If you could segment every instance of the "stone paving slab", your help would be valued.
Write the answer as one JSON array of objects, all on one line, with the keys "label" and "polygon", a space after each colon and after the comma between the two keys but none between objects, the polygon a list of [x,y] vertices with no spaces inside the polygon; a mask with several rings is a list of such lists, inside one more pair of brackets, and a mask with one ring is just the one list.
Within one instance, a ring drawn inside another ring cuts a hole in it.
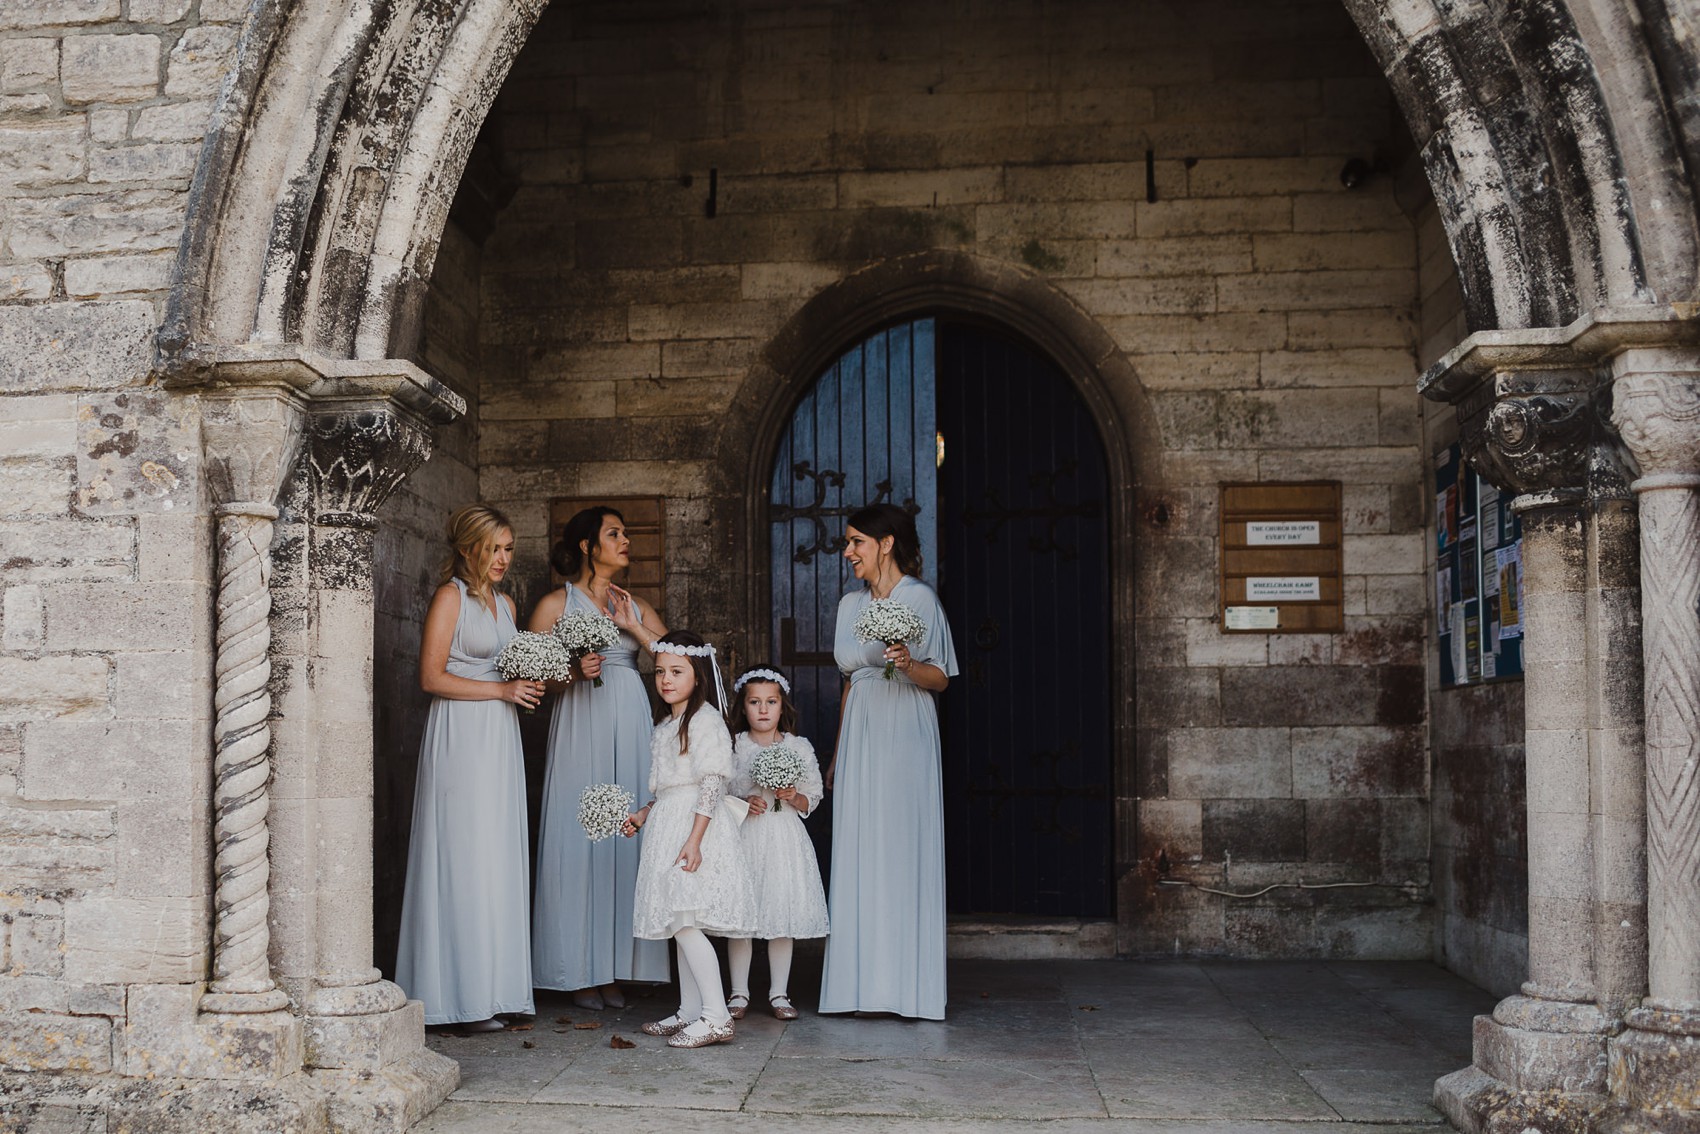
[{"label": "stone paving slab", "polygon": [[616,1131],[620,1134],[702,1134],[1321,1134],[1437,1134],[1438,1121],[1410,1124],[1298,1121],[1178,1121],[1163,1119],[939,1119],[747,1113],[728,1114],[658,1108],[630,1111],[519,1104],[476,1104],[450,1100],[415,1130],[430,1134],[565,1134]]},{"label": "stone paving slab", "polygon": [[[589,1014],[559,994],[539,993],[539,1017],[528,1031],[462,1037],[433,1034],[430,1046],[461,1061],[462,1087],[421,1128],[428,1134],[508,1134],[615,1127],[638,1134],[688,1126],[694,1134],[772,1130],[950,1134],[959,1130],[1044,1134],[1245,1134],[1291,1130],[1432,1134],[1443,1122],[1429,1104],[1435,1078],[1468,1063],[1471,1016],[1491,1010],[1493,997],[1426,963],[1029,961],[952,963],[949,1018],[942,1022],[818,1015],[806,1010],[818,988],[818,958],[801,957],[792,987],[804,1017],[785,1025],[755,1004],[733,1043],[693,1052],[675,1050],[636,1029],[672,1009],[672,988],[632,989],[629,1009]],[[614,1034],[635,1044],[627,1050],[609,1047]]]}]

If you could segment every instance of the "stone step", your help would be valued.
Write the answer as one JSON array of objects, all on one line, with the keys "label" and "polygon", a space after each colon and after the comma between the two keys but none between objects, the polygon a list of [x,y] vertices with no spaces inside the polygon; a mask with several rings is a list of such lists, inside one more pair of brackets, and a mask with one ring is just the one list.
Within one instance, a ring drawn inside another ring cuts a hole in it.
[{"label": "stone step", "polygon": [[1116,955],[1116,930],[1114,921],[1091,919],[1048,919],[1005,917],[952,917],[948,925],[947,956],[956,959],[1040,960],[1091,959],[1113,959]]}]

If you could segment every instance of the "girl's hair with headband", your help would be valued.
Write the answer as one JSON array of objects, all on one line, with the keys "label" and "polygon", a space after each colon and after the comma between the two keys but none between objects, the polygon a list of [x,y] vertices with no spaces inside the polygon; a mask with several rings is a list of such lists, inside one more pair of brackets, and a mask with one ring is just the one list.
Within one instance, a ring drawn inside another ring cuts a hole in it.
[{"label": "girl's hair with headband", "polygon": [[[693,716],[705,704],[709,704],[717,711],[724,713],[724,706],[718,703],[716,693],[718,685],[713,649],[701,636],[687,630],[673,630],[650,645],[650,649],[657,655],[670,653],[687,658],[693,670],[695,683],[679,721],[680,755],[687,754],[689,747],[689,724]],[[670,711],[664,706],[655,719],[659,722]]]}]

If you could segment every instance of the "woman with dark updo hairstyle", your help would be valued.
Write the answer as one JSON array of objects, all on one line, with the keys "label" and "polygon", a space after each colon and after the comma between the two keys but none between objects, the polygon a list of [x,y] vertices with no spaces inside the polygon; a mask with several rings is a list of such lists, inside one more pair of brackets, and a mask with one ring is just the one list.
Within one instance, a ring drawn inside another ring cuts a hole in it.
[{"label": "woman with dark updo hairstyle", "polygon": [[633,938],[633,902],[640,857],[639,840],[613,839],[592,843],[576,820],[580,796],[589,784],[616,783],[641,793],[649,782],[651,706],[636,660],[639,652],[668,631],[650,605],[616,585],[613,578],[628,567],[630,542],[622,515],[610,506],[585,508],[570,519],[550,555],[553,566],[568,582],[540,600],[530,619],[530,630],[547,633],[566,610],[588,610],[609,616],[621,630],[619,644],[603,655],[586,655],[576,666],[580,678],[604,680],[600,689],[590,680],[576,680],[559,692],[553,712],[542,801],[532,931],[533,981],[536,987],[572,991],[575,1005],[587,1011],[626,1005],[617,981],[664,982],[670,978],[666,942]]},{"label": "woman with dark updo hairstyle", "polygon": [[[874,504],[849,516],[844,555],[862,585],[841,599],[833,655],[846,680],[837,747],[824,781],[835,794],[829,906],[831,927],[822,980],[820,1011],[886,1013],[913,1018],[944,1019],[946,1000],[945,930],[946,926],[941,747],[935,697],[958,671],[950,628],[934,590],[918,577],[922,566],[914,519],[890,504]],[[888,599],[911,608],[927,629],[919,641],[888,646],[856,640],[855,625],[872,601]]]}]

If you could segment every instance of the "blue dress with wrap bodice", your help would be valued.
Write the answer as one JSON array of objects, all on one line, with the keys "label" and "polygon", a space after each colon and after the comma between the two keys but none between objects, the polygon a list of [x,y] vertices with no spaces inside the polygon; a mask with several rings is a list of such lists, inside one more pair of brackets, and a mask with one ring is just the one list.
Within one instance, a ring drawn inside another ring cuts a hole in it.
[{"label": "blue dress with wrap bodice", "polygon": [[[826,948],[820,1003],[822,1013],[866,1011],[942,1020],[946,1003],[946,921],[941,752],[935,697],[899,670],[885,680],[884,644],[858,642],[853,627],[872,599],[865,586],[843,597],[838,611],[834,657],[851,684],[843,709],[836,760],[829,906],[831,929]],[[949,625],[935,593],[926,583],[906,575],[889,597],[915,610],[927,627],[923,640],[909,645],[912,657],[954,676],[959,672]]]},{"label": "blue dress with wrap bodice", "polygon": [[[502,700],[455,700],[433,697],[420,750],[395,980],[411,998],[422,1000],[428,1025],[484,1020],[499,1013],[532,1013],[528,923],[529,876],[525,772],[516,705]],[[446,670],[451,675],[477,681],[501,682],[494,660],[516,631],[512,613],[499,597],[494,611],[467,593],[466,584],[457,578],[460,602]]]},{"label": "blue dress with wrap bodice", "polygon": [[[537,987],[573,991],[621,980],[664,982],[671,976],[666,941],[638,940],[632,932],[634,898],[643,836],[590,842],[577,820],[579,801],[585,786],[615,782],[631,791],[640,806],[648,797],[652,712],[643,677],[637,668],[639,642],[622,631],[618,644],[603,653],[602,688],[585,679],[576,680],[557,696],[552,718],[542,801],[532,937],[533,979]],[[578,587],[567,584],[565,610],[597,610],[594,602]]]}]

